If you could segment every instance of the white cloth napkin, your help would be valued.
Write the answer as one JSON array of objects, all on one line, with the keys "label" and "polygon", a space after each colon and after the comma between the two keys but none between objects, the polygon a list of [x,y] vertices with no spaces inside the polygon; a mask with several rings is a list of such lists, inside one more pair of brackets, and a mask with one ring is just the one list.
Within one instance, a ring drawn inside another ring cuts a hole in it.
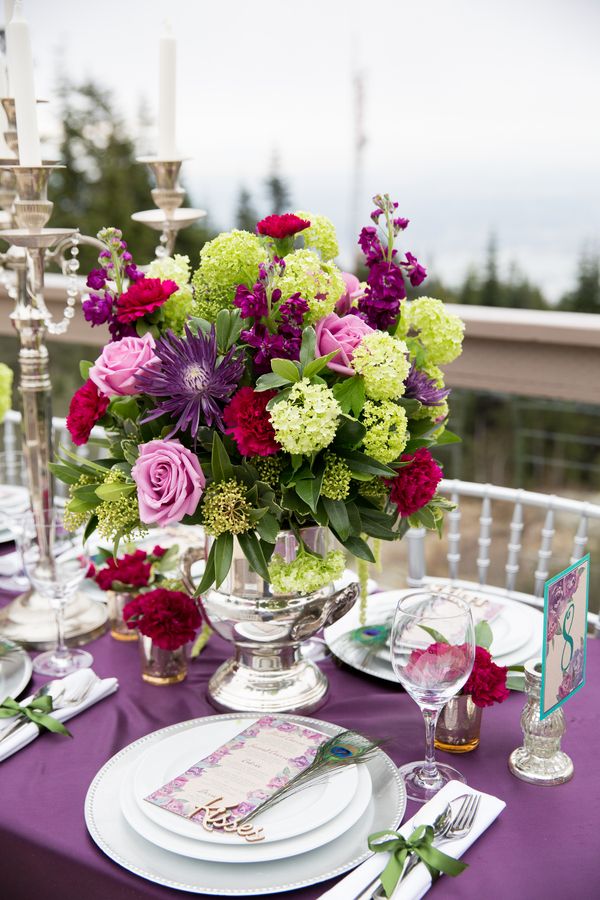
[{"label": "white cloth napkin", "polygon": [[[398,832],[408,838],[415,828],[422,824],[432,824],[436,817],[451,800],[466,793],[479,793],[482,799],[473,826],[468,834],[463,838],[440,844],[441,851],[455,858],[459,858],[493,822],[505,807],[505,802],[491,795],[478,792],[458,781],[451,781],[436,796],[419,810],[417,814],[403,825]],[[371,881],[382,872],[389,858],[388,853],[377,853],[370,858],[338,882],[333,888],[321,895],[320,900],[349,900],[359,895],[361,890],[365,892],[365,900],[371,895],[366,890]],[[431,879],[427,869],[421,862],[398,884],[391,900],[418,900],[425,895],[431,886]],[[463,879],[468,879],[468,870],[457,877]]]},{"label": "white cloth napkin", "polygon": [[[57,690],[64,687],[64,691],[56,702],[56,707],[50,715],[63,723],[116,691],[118,687],[118,682],[116,678],[99,679],[92,669],[81,669],[65,677],[57,682]],[[33,741],[40,733],[37,725],[30,723],[19,728],[2,742],[2,731],[14,722],[14,718],[0,719],[0,762]],[[68,705],[69,699],[78,697],[84,690],[87,685],[91,685],[90,690],[84,700],[76,705]],[[27,705],[33,699],[33,695],[21,701],[21,705]],[[60,736],[54,738],[59,740]]]}]

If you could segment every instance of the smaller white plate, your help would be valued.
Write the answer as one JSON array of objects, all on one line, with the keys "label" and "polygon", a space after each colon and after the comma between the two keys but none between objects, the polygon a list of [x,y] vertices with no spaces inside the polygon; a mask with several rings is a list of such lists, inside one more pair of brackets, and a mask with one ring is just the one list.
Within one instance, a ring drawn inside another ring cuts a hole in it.
[{"label": "smaller white plate", "polygon": [[[226,863],[261,863],[288,858],[307,852],[335,840],[353,826],[364,813],[370,801],[372,790],[371,779],[366,768],[353,766],[354,771],[358,768],[358,788],[351,801],[342,812],[319,827],[311,827],[304,833],[282,840],[276,839],[270,843],[266,840],[259,843],[249,844],[240,840],[238,836],[222,835],[232,842],[216,844],[181,836],[163,828],[143,815],[139,808],[131,783],[121,796],[121,810],[128,823],[139,835],[162,849],[188,858]],[[255,821],[264,828],[268,838],[270,830],[267,818],[280,808],[296,802],[311,788],[278,805]],[[320,813],[320,805],[313,805],[306,813],[308,821]],[[329,782],[335,782],[343,773],[330,777]],[[180,818],[172,813],[158,810],[175,819]],[[196,826],[206,836],[213,835]]]},{"label": "smaller white plate", "polygon": [[9,697],[16,699],[26,687],[31,677],[32,669],[32,662],[27,652],[22,647],[18,647],[13,651],[0,658],[0,702]]},{"label": "smaller white plate", "polygon": [[[145,817],[165,830],[194,841],[212,845],[238,846],[239,837],[217,831],[207,832],[199,825],[145,800],[148,795],[177,776],[221,746],[242,730],[234,721],[218,721],[210,724],[176,734],[147,749],[133,772],[133,791],[138,807]],[[358,785],[357,766],[351,766],[335,777],[300,792],[295,796],[265,812],[261,819],[266,836],[261,845],[295,837],[322,825],[343,812],[353,799]]]}]

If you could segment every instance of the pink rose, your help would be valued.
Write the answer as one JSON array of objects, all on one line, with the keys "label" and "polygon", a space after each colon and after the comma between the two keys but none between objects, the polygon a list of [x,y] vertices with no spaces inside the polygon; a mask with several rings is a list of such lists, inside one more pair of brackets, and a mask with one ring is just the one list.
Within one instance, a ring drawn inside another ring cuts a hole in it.
[{"label": "pink rose", "polygon": [[326,364],[330,369],[342,375],[353,376],[355,371],[349,366],[354,351],[366,335],[372,333],[373,329],[360,318],[352,313],[340,318],[336,313],[331,313],[316,323],[316,351],[318,356],[324,356],[336,350],[340,351]]},{"label": "pink rose", "polygon": [[153,352],[155,344],[153,337],[149,332],[142,337],[126,337],[118,341],[109,343],[103,350],[101,355],[89,371],[89,377],[97,387],[102,394],[109,397],[117,395],[131,395],[140,392],[136,386],[136,377],[142,366],[151,366],[158,365],[159,361]]},{"label": "pink rose", "polygon": [[206,479],[197,457],[177,440],[155,440],[139,446],[140,454],[132,470],[132,475],[137,485],[140,520],[147,524],[155,523],[161,526],[179,522],[186,516],[195,512],[206,485]]},{"label": "pink rose", "polygon": [[359,280],[355,275],[345,272],[341,272],[345,285],[345,292],[336,303],[335,310],[337,314],[343,316],[348,314],[351,310],[354,303],[359,297],[363,295],[364,291]]}]

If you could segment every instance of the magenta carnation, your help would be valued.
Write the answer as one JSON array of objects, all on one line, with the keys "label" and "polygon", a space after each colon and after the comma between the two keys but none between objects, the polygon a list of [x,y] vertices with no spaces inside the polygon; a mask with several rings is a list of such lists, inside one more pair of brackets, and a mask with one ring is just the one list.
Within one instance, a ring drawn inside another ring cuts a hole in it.
[{"label": "magenta carnation", "polygon": [[245,456],[267,456],[275,454],[280,450],[280,446],[275,439],[275,433],[266,406],[270,399],[275,396],[276,391],[255,392],[251,387],[242,387],[233,396],[230,403],[224,410],[223,417],[226,428],[226,433],[233,437],[241,454]]},{"label": "magenta carnation", "polygon": [[89,378],[74,394],[70,404],[69,411],[66,421],[67,428],[75,445],[79,446],[87,443],[92,429],[108,408],[109,402],[108,398],[101,393]]},{"label": "magenta carnation", "polygon": [[122,323],[130,323],[154,311],[162,306],[170,296],[178,290],[178,286],[174,281],[143,277],[130,284],[128,290],[119,297],[117,303],[117,320]]},{"label": "magenta carnation", "polygon": [[175,650],[194,639],[197,630],[201,624],[201,617],[195,602],[183,592],[158,588],[149,592],[139,595],[124,606],[123,617],[130,629],[138,629],[140,633],[150,638],[159,647],[166,650]]},{"label": "magenta carnation", "polygon": [[408,464],[401,467],[395,479],[385,480],[390,490],[390,500],[395,503],[402,517],[410,516],[426,505],[434,496],[438,485],[443,476],[442,470],[427,449],[421,447],[413,454],[405,454],[401,457],[401,461]]}]

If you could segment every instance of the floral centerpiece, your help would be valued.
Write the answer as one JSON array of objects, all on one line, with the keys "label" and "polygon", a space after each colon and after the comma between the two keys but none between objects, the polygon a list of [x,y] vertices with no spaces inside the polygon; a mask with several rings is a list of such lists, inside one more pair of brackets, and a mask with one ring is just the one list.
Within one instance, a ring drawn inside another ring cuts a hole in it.
[{"label": "floral centerpiece", "polygon": [[[362,560],[374,561],[369,539],[397,540],[413,525],[440,530],[447,501],[435,493],[443,472],[430,451],[457,438],[447,429],[448,395],[441,368],[460,354],[464,324],[437,299],[425,297],[406,302],[407,285],[420,286],[427,271],[410,252],[402,253],[395,245],[408,224],[387,195],[376,197],[371,223],[358,237],[368,271],[365,284],[340,270],[333,261],[339,251],[333,224],[324,217],[306,212],[267,217],[257,224],[257,234],[234,229],[205,244],[193,274],[187,257],[158,259],[144,273],[135,265],[119,230],[109,227],[98,234],[105,247],[87,281],[90,293],[82,308],[92,327],[107,325],[110,338],[97,360],[80,364],[84,383],[72,399],[67,424],[75,445],[86,444],[96,423],[106,429],[105,457],[94,462],[66,451],[52,471],[71,485],[67,516],[113,542],[137,537],[150,526],[177,523],[201,524],[212,540],[200,591],[222,584],[228,573],[236,540],[250,567],[279,594],[310,593],[337,578],[344,568],[344,554],[337,548],[318,555],[302,540],[303,528],[316,525],[327,529],[345,550]],[[282,529],[296,534],[300,551],[291,563],[273,551]]]}]

